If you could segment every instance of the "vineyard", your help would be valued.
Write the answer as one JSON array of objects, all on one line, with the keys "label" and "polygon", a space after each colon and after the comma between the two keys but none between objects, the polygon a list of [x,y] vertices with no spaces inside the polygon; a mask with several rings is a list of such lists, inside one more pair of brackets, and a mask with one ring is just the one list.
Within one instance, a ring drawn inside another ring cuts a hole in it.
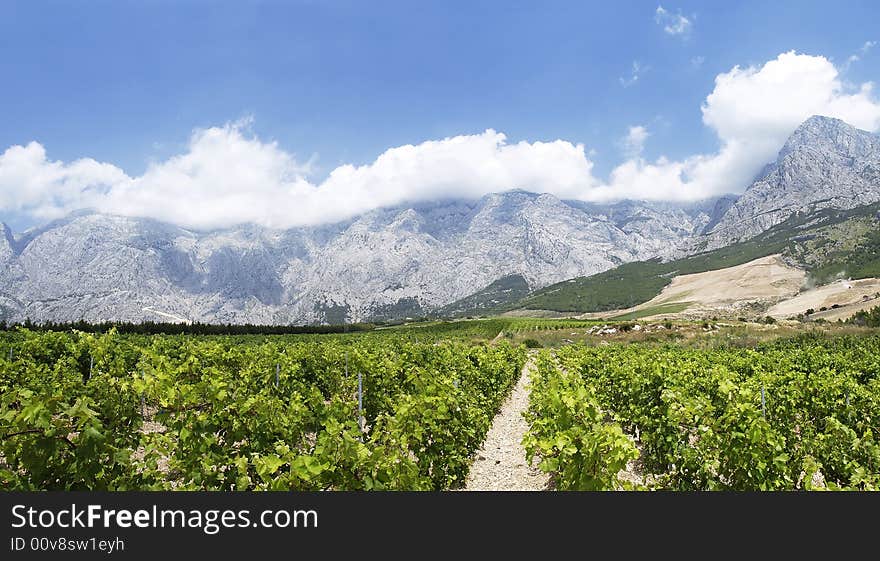
[{"label": "vineyard", "polygon": [[[9,490],[435,490],[462,488],[476,453],[527,361],[526,344],[536,331],[561,330],[595,338],[587,322],[517,318],[433,323],[340,334],[205,336],[33,331],[21,328],[0,333],[0,489]],[[755,345],[707,344],[720,338],[710,333],[689,345],[674,339],[660,343],[596,340],[602,344],[571,344],[534,352],[529,395],[522,393],[527,424],[519,458],[536,462],[558,490],[665,489],[683,490],[878,489],[880,483],[880,337],[871,333],[785,337]]]},{"label": "vineyard", "polygon": [[368,340],[274,338],[190,337],[180,336],[124,337],[114,334],[15,332],[7,334],[0,364],[0,484],[6,489],[32,490],[55,489],[195,489],[199,490],[442,489],[460,486],[466,475],[472,452],[480,445],[497,409],[520,372],[526,352],[505,342],[490,347],[451,341],[435,344],[372,338]]},{"label": "vineyard", "polygon": [[529,455],[541,457],[541,468],[552,474],[557,489],[783,490],[812,488],[878,490],[880,478],[880,336],[827,338],[802,336],[748,349],[704,349],[611,345],[599,347],[571,346],[540,354],[527,415],[531,425],[524,444]]}]

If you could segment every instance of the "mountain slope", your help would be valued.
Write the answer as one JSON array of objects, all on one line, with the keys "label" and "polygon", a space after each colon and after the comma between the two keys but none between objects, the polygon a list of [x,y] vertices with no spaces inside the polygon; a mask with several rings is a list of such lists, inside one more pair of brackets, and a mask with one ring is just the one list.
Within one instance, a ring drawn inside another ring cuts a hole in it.
[{"label": "mountain slope", "polygon": [[171,316],[206,322],[311,323],[391,319],[433,312],[505,277],[519,276],[530,290],[570,277],[595,273],[625,262],[666,254],[704,227],[710,217],[698,208],[632,203],[616,208],[596,206],[588,209],[547,195],[516,191],[488,196],[476,201],[448,201],[376,210],[339,224],[279,231],[253,226],[206,232],[191,231],[152,220],[80,213],[14,237],[5,235],[0,257],[7,260],[0,274],[5,314],[15,320],[159,320]]},{"label": "mountain slope", "polygon": [[826,208],[847,209],[880,201],[880,137],[855,128],[840,120],[821,116],[813,116],[803,123],[789,138],[778,154],[777,160],[766,168],[764,175],[754,182],[699,242],[703,249],[714,249],[728,244],[732,241],[743,241],[783,221],[796,212],[810,212]]},{"label": "mountain slope", "polygon": [[507,276],[497,280],[474,294],[447,305],[435,312],[438,316],[451,317],[476,314],[491,314],[504,309],[509,303],[518,301],[529,294],[529,287],[522,275],[517,274]]},{"label": "mountain slope", "polygon": [[806,272],[784,262],[778,254],[760,258],[736,266],[696,273],[675,276],[670,283],[654,298],[642,304],[612,316],[621,319],[634,319],[665,314],[690,317],[724,316],[729,317],[751,316],[762,313],[770,306],[795,296],[804,287]]},{"label": "mountain slope", "polygon": [[789,264],[807,270],[814,285],[838,276],[865,278],[880,275],[880,203],[849,210],[826,209],[807,215],[799,214],[746,241],[668,262],[658,259],[628,263],[592,276],[567,280],[538,290],[516,303],[506,306],[508,310],[516,308],[586,313],[630,308],[648,301],[657,296],[676,276],[722,269],[739,265],[777,253]]},{"label": "mountain slope", "polygon": [[[14,240],[11,229],[4,223],[0,222],[0,271],[8,271],[10,261],[13,256],[13,249],[12,244]],[[11,294],[7,294],[7,286],[0,284],[0,321],[5,321],[11,318],[15,310],[18,306]],[[0,272],[0,276],[5,275]]]}]

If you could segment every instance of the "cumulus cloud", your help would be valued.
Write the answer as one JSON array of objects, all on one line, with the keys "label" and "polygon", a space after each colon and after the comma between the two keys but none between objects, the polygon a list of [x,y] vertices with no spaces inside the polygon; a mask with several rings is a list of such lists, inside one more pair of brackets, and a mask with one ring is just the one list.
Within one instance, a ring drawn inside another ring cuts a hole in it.
[{"label": "cumulus cloud", "polygon": [[122,170],[112,165],[85,158],[66,164],[59,161],[50,161],[43,146],[35,141],[23,146],[12,146],[0,155],[0,210],[13,211],[45,219],[57,218],[75,208],[81,208],[84,200],[100,200],[112,186],[129,180]]},{"label": "cumulus cloud", "polygon": [[826,57],[801,54],[791,51],[760,66],[736,67],[719,75],[701,107],[703,123],[718,136],[717,150],[680,159],[662,157],[648,162],[641,153],[649,132],[644,126],[631,126],[621,144],[626,159],[604,181],[593,176],[592,150],[566,140],[509,142],[503,133],[492,130],[391,148],[366,165],[337,167],[322,181],[313,181],[310,167],[274,142],[262,140],[252,133],[247,121],[194,131],[184,153],[150,165],[142,175],[132,177],[116,166],[86,158],[67,163],[51,160],[38,142],[10,147],[0,154],[0,210],[48,220],[85,207],[120,215],[152,217],[188,227],[204,229],[251,222],[281,228],[338,221],[378,207],[448,197],[475,197],[517,188],[550,193],[562,198],[596,201],[618,199],[691,200],[743,190],[763,165],[772,160],[787,137],[811,114],[839,117],[857,127],[873,131],[880,129],[880,107],[871,82],[849,87],[841,81],[838,70]]},{"label": "cumulus cloud", "polygon": [[701,107],[703,123],[716,132],[720,146],[716,153],[694,155],[679,161],[661,158],[652,163],[635,157],[617,167],[606,184],[590,191],[589,197],[598,199],[622,196],[637,198],[680,199],[696,199],[721,194],[742,191],[761,168],[773,159],[788,136],[808,117],[817,114],[839,118],[861,129],[872,131],[880,130],[880,102],[875,98],[872,83],[864,83],[854,89],[847,89],[841,81],[837,69],[826,57],[801,54],[791,51],[780,55],[762,66],[737,67],[716,76],[714,88]]},{"label": "cumulus cloud", "polygon": [[655,22],[663,27],[664,32],[670,35],[677,36],[683,36],[688,34],[692,30],[693,21],[679,13],[674,14],[663,8],[661,4],[655,9]]},{"label": "cumulus cloud", "polygon": [[626,135],[620,141],[624,154],[630,158],[634,158],[640,156],[643,150],[645,142],[650,134],[646,127],[638,125],[629,127]]},{"label": "cumulus cloud", "polygon": [[49,161],[41,144],[10,147],[0,158],[0,210],[20,211],[41,218],[54,218],[83,207],[120,215],[152,217],[188,227],[204,229],[250,222],[280,228],[316,224],[344,219],[377,207],[447,197],[472,197],[519,188],[551,193],[566,198],[577,198],[592,186],[592,165],[582,145],[565,141],[508,143],[505,135],[490,129],[480,134],[459,136],[389,149],[367,166],[342,165],[334,170],[319,184],[309,181],[307,168],[273,142],[264,142],[248,131],[245,123],[237,123],[195,131],[185,153],[151,165],[141,177],[130,177],[116,167],[86,159],[69,164]]}]

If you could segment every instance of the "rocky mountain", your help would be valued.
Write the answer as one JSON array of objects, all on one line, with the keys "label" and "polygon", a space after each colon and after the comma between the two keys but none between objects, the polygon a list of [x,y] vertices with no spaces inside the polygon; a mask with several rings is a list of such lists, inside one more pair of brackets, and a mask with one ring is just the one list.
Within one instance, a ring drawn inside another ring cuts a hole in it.
[{"label": "rocky mountain", "polygon": [[688,204],[634,201],[599,204],[560,200],[551,195],[517,191],[489,195],[477,200],[449,200],[379,209],[343,222],[318,227],[272,230],[252,225],[201,233],[148,219],[121,217],[83,212],[15,236],[5,224],[0,239],[0,320],[189,320],[238,323],[334,323],[496,309],[548,285],[555,301],[565,301],[566,291],[549,285],[609,270],[606,292],[625,291],[612,269],[623,264],[656,258],[669,261],[752,238],[793,216],[803,216],[827,208],[849,209],[880,201],[880,138],[836,119],[814,116],[803,123],[786,142],[775,161],[769,164],[741,196],[727,196]]},{"label": "rocky mountain", "polygon": [[0,226],[0,252],[0,266],[4,266],[13,254],[12,243],[14,243],[14,236],[10,228],[3,222]]},{"label": "rocky mountain", "polygon": [[421,315],[461,299],[507,276],[520,276],[531,290],[568,278],[592,274],[625,262],[665,255],[706,226],[713,202],[683,206],[630,202],[601,206],[564,202],[551,195],[516,191],[469,201],[456,200],[376,210],[340,224],[280,231],[251,226],[201,233],[147,219],[81,213],[13,237],[6,227],[0,251],[0,315],[12,320],[172,320],[179,319],[218,322],[300,323],[353,321]]},{"label": "rocky mountain", "polygon": [[848,209],[880,201],[880,137],[853,127],[838,119],[814,115],[804,122],[789,138],[778,154],[776,161],[767,166],[759,177],[707,232],[705,238],[699,240],[702,249],[713,249],[750,238],[785,220],[796,213],[807,213],[826,208]]}]

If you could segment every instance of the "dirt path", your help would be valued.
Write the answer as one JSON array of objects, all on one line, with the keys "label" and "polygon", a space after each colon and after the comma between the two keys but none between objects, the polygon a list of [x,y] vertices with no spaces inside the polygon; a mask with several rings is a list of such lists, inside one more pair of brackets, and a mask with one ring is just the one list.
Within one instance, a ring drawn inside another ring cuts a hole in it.
[{"label": "dirt path", "polygon": [[[811,319],[822,318],[832,322],[838,319],[845,319],[861,309],[866,309],[878,305],[876,294],[880,293],[880,279],[872,278],[855,280],[839,280],[801,293],[790,299],[780,302],[768,310],[768,315],[779,318],[792,317],[813,307],[816,312]],[[822,307],[829,308],[826,312],[821,311]]]},{"label": "dirt path", "polygon": [[528,466],[526,462],[525,451],[520,442],[529,427],[521,413],[527,409],[529,394],[526,387],[529,380],[529,374],[533,366],[533,359],[530,357],[523,369],[520,377],[511,394],[502,406],[501,410],[494,420],[481,449],[477,453],[466,482],[464,490],[469,491],[538,491],[547,489],[549,477],[537,468]]}]

